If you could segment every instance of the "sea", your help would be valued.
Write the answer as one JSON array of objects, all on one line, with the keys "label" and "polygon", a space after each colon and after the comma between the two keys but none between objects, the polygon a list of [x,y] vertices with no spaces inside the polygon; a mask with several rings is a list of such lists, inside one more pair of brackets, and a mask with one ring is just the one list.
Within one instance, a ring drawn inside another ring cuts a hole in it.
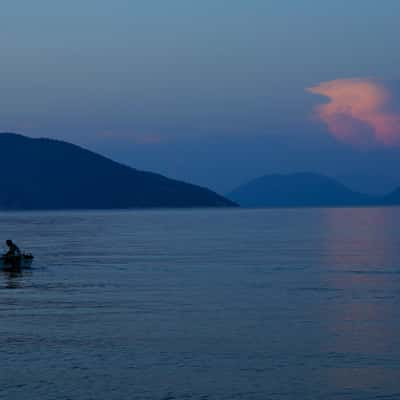
[{"label": "sea", "polygon": [[0,237],[14,240],[23,250],[32,252],[36,256],[31,269],[13,273],[0,271],[0,400],[129,400],[134,399],[263,400],[400,399],[400,208],[305,208],[301,209],[231,209],[21,212],[0,213]]}]

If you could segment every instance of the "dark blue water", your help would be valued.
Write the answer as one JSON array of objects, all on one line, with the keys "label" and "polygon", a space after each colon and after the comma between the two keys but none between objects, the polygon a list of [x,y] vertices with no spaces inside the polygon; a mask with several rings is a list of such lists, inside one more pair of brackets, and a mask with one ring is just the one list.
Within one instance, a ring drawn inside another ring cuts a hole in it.
[{"label": "dark blue water", "polygon": [[230,399],[400,399],[400,208],[362,208],[355,209],[218,210],[107,212],[60,212],[0,214],[0,233],[36,255],[33,269],[19,274],[0,273],[0,399],[78,400],[99,399]]}]

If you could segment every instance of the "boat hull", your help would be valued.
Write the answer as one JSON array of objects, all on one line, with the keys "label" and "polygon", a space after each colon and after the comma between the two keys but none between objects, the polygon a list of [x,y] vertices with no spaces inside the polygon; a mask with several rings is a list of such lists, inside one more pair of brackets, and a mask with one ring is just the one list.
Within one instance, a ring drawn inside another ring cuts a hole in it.
[{"label": "boat hull", "polygon": [[33,261],[33,256],[27,255],[23,255],[21,256],[1,256],[0,259],[0,266],[3,270],[12,269],[27,269],[31,268]]}]

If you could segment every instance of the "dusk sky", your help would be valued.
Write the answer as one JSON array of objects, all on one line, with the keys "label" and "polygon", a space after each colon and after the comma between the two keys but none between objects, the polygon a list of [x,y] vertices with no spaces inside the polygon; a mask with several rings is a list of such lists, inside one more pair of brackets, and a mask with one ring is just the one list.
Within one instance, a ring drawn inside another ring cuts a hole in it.
[{"label": "dusk sky", "polygon": [[267,173],[309,171],[325,173],[338,178],[355,189],[380,193],[400,185],[400,87],[399,70],[400,4],[399,0],[273,1],[264,0],[142,1],[57,1],[53,0],[23,1],[3,1],[0,18],[1,84],[0,131],[16,132],[30,136],[58,138],[79,144],[137,168],[149,170],[209,187],[223,193],[246,181]]}]

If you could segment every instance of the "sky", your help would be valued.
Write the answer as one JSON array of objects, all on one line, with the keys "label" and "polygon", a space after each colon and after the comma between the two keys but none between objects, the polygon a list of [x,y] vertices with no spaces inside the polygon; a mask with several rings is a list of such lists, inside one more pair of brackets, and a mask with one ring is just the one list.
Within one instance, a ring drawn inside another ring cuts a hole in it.
[{"label": "sky", "polygon": [[34,137],[51,137],[79,144],[136,168],[148,170],[209,187],[223,194],[249,180],[268,173],[310,171],[324,173],[340,179],[355,189],[373,193],[383,193],[400,185],[400,91],[399,69],[400,2],[396,0],[377,1],[373,0],[300,0],[296,1],[240,0],[157,0],[135,1],[129,0],[11,1],[3,0],[0,18],[0,131],[15,132]]}]

